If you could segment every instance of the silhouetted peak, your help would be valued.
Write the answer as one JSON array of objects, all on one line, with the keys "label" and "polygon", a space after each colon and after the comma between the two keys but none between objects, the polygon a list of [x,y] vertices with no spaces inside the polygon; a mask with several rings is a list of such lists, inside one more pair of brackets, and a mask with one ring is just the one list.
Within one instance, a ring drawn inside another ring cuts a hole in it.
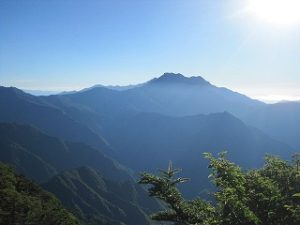
[{"label": "silhouetted peak", "polygon": [[33,98],[35,97],[15,87],[8,87],[0,86],[0,93],[2,96],[11,97],[27,98],[31,99],[29,98]]},{"label": "silhouetted peak", "polygon": [[4,93],[9,93],[20,94],[24,93],[23,91],[17,88],[13,87],[8,87],[0,86],[0,91]]},{"label": "silhouetted peak", "polygon": [[200,76],[185,77],[185,76],[179,73],[168,73],[170,72],[164,74],[158,78],[155,78],[148,82],[148,83],[153,84],[167,84],[192,85],[209,85],[211,84]]},{"label": "silhouetted peak", "polygon": [[177,79],[185,79],[185,76],[179,73],[171,73],[167,72],[165,73],[157,79],[161,80],[165,80],[172,79],[172,80]]}]

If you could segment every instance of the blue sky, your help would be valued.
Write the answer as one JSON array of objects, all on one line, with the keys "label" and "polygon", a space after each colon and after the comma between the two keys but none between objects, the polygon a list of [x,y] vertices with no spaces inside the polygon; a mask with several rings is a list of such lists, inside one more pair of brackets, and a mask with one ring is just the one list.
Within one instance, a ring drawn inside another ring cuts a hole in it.
[{"label": "blue sky", "polygon": [[269,100],[292,99],[300,99],[300,24],[283,27],[268,23],[244,11],[247,1],[229,0],[105,0],[0,0],[0,85],[29,89],[50,90],[70,90],[79,89],[96,84],[132,84],[146,81],[165,72],[178,72],[188,76],[199,75],[219,86],[224,86],[260,99]]}]

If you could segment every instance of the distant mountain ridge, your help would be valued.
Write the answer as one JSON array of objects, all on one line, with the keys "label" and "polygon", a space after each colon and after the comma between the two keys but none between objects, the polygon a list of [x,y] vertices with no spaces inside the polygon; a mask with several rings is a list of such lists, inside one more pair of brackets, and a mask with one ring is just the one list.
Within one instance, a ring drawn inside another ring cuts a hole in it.
[{"label": "distant mountain ridge", "polygon": [[[279,114],[279,109],[283,103],[271,104],[266,104],[225,88],[216,87],[201,77],[192,77],[188,78],[181,74],[170,73],[166,73],[161,76],[139,85],[117,91],[109,88],[98,86],[86,89],[80,92],[42,97],[30,97],[30,103],[34,103],[38,100],[40,106],[45,104],[53,111],[60,111],[66,117],[73,120],[72,125],[74,128],[70,129],[66,132],[54,129],[53,125],[43,123],[41,118],[38,123],[38,120],[28,117],[32,112],[25,112],[15,118],[11,118],[15,111],[21,111],[30,106],[23,105],[21,110],[16,107],[21,103],[11,104],[0,101],[0,106],[3,105],[4,111],[0,113],[0,121],[33,123],[43,130],[52,135],[58,136],[71,141],[78,140],[92,145],[101,146],[111,152],[112,151],[107,144],[103,130],[105,126],[117,116],[122,117],[123,115],[134,114],[142,112],[154,112],[171,116],[183,116],[201,114],[208,114],[226,111],[241,119],[248,124],[256,127],[262,130],[274,138],[287,143],[296,148],[300,148],[300,139],[295,137],[299,131],[299,121],[297,120],[300,110],[296,107],[291,107],[285,104],[289,110]],[[78,128],[74,129],[75,124],[82,126],[91,131],[84,131]],[[3,87],[0,90],[0,99],[3,95]],[[20,98],[27,102],[28,96]],[[50,120],[53,116],[43,115]],[[35,112],[40,115],[46,112]],[[63,126],[67,129],[71,124]],[[297,106],[297,102],[290,103]],[[82,136],[75,136],[80,132]],[[280,125],[277,121],[283,121]],[[62,118],[59,120],[68,121]],[[280,127],[284,122],[285,126]],[[14,108],[9,111],[11,106]],[[18,98],[22,95],[19,93]],[[76,129],[79,131],[74,133]]]},{"label": "distant mountain ridge", "polygon": [[145,85],[154,84],[159,84],[172,85],[176,84],[181,85],[200,85],[198,86],[207,85],[211,85],[210,83],[200,76],[186,77],[183,75],[179,73],[164,73],[163,75],[157,78],[155,78],[145,83]]},{"label": "distant mountain ridge", "polygon": [[140,87],[144,85],[144,83],[140,83],[142,84],[128,85],[123,85],[125,86],[119,85],[100,85],[102,84],[95,85],[91,87],[82,89],[83,90],[81,90],[77,92],[82,92],[90,90],[95,88],[102,87],[109,89],[114,90],[122,91],[132,89],[138,87]]},{"label": "distant mountain ridge", "polygon": [[[81,94],[81,98],[85,97],[92,105],[87,105],[92,112],[96,108],[99,113],[98,105],[101,105],[110,112],[122,114],[145,112],[154,112],[172,116],[181,116],[216,113],[226,111],[241,119],[249,125],[257,127],[274,138],[287,143],[296,148],[300,148],[300,139],[295,137],[299,132],[300,123],[298,119],[300,114],[300,110],[297,106],[298,102],[267,104],[257,100],[252,99],[246,96],[222,87],[216,87],[201,77],[186,77],[182,74],[166,73],[161,76],[153,79],[140,86],[128,90],[124,90],[120,93],[110,92],[106,93],[104,89],[95,88]],[[75,95],[71,96],[65,96],[66,99],[71,98],[71,102],[75,100],[76,103],[78,98]],[[285,107],[290,109],[283,113],[279,113],[278,109]],[[281,125],[286,124],[282,128],[277,121],[282,121]],[[85,102],[78,103],[86,105]]]},{"label": "distant mountain ridge", "polygon": [[88,127],[73,119],[63,111],[56,106],[44,100],[44,98],[30,95],[16,88],[10,88],[0,87],[0,105],[1,109],[0,114],[0,122],[14,122],[24,124],[30,124],[35,126],[47,134],[61,138],[70,141],[77,141],[87,143],[93,146],[101,148],[104,151],[108,151],[109,147],[101,135],[93,133]]},{"label": "distant mountain ridge", "polygon": [[[300,144],[298,135],[299,125],[298,117],[300,110],[294,104],[287,110],[282,110],[287,107],[277,104],[269,105],[225,88],[216,87],[201,77],[186,77],[181,74],[166,73],[161,76],[134,88],[118,91],[99,86],[79,92],[59,95],[36,97],[18,91],[18,97],[12,95],[6,98],[1,91],[12,92],[12,89],[0,89],[0,105],[4,110],[0,112],[0,121],[24,123],[31,123],[48,134],[71,141],[79,141],[98,148],[113,158],[121,159],[128,163],[127,166],[139,169],[135,165],[128,162],[122,155],[138,146],[142,149],[148,147],[143,145],[141,140],[146,140],[151,133],[147,134],[143,138],[139,138],[140,132],[136,133],[136,137],[120,143],[128,148],[116,144],[139,126],[135,121],[138,117],[142,121],[147,121],[149,116],[157,114],[162,124],[173,118],[174,130],[181,129],[182,121],[186,121],[186,117],[192,118],[196,115],[204,114],[208,115],[214,113],[222,117],[220,113],[227,112],[251,126],[257,127],[267,134],[264,138],[269,139],[268,135],[295,148]],[[218,150],[224,147],[219,143],[222,138],[214,140],[201,128],[195,127],[195,131],[200,130],[206,139],[201,139],[204,144],[208,141],[218,143]],[[182,140],[187,146],[191,137],[187,135],[184,141],[178,132],[173,138],[177,140]],[[225,124],[213,124],[224,131],[233,125]],[[61,116],[56,116],[52,113],[43,114],[43,109],[54,111]],[[143,129],[148,132],[152,125],[147,123]],[[161,134],[156,141],[159,143],[165,140]],[[250,131],[265,136],[262,132],[258,130]],[[238,148],[244,148],[245,143],[239,143]],[[147,156],[153,150],[143,150]],[[158,144],[155,148],[164,148]],[[212,149],[204,149],[200,151],[208,151]],[[6,104],[11,102],[16,102],[16,104]],[[189,132],[189,127],[184,129]],[[284,147],[290,151],[290,147]],[[160,130],[154,131],[159,134]],[[194,126],[193,122],[189,126]],[[135,163],[140,163],[137,159]]]},{"label": "distant mountain ridge", "polygon": [[26,93],[36,96],[46,96],[51,95],[58,94],[61,92],[59,91],[54,91],[40,90],[36,90],[22,89],[22,91],[24,91]]}]

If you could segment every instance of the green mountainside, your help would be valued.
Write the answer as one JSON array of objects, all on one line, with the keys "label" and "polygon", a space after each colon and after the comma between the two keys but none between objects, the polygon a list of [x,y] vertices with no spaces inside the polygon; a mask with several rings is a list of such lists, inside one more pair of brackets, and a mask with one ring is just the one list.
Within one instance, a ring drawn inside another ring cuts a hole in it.
[{"label": "green mountainside", "polygon": [[44,191],[38,186],[24,177],[15,173],[10,167],[0,162],[0,225],[7,225],[27,224],[36,225],[79,225],[78,220],[69,212],[63,207],[59,200],[49,193]]}]

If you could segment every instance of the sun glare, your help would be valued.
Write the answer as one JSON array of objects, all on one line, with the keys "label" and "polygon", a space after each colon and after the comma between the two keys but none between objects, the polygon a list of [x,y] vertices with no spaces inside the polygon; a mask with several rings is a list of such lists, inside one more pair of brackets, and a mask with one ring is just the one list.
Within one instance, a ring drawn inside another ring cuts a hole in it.
[{"label": "sun glare", "polygon": [[259,18],[267,22],[280,25],[291,25],[300,24],[300,0],[248,0],[249,2],[249,10]]}]

